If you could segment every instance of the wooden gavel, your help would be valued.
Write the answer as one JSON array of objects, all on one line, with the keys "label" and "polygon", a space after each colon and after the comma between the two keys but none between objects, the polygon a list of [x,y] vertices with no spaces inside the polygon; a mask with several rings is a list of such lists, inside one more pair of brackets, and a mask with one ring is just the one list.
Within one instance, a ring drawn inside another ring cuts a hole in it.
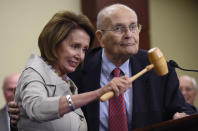
[{"label": "wooden gavel", "polygon": [[[130,78],[132,82],[138,78],[145,73],[149,71],[154,68],[155,72],[159,75],[162,76],[167,74],[168,73],[168,69],[166,61],[162,53],[159,48],[155,47],[157,48],[153,48],[148,51],[149,60],[151,64],[147,66],[141,71],[132,77]],[[100,101],[104,102],[105,101],[113,97],[114,96],[114,92],[112,91],[110,91],[104,94],[100,97]]]}]

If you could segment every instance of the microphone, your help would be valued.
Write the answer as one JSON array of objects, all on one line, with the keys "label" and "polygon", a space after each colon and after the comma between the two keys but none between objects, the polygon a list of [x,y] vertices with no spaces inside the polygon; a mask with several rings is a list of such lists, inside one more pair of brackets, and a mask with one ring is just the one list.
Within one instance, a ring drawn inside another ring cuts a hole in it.
[{"label": "microphone", "polygon": [[186,69],[180,67],[174,60],[170,60],[169,63],[172,67],[177,68],[181,70],[186,71],[198,72],[198,70]]}]

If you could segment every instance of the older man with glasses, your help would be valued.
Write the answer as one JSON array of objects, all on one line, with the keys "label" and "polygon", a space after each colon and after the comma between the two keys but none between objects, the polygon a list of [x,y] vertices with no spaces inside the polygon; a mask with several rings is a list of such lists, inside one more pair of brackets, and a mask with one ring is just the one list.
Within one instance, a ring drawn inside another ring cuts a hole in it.
[{"label": "older man with glasses", "polygon": [[180,85],[180,89],[182,93],[183,94],[186,101],[187,102],[190,104],[194,105],[195,103],[196,98],[197,94],[197,84],[195,78],[191,77],[187,75],[181,75],[179,78]]},{"label": "older man with glasses", "polygon": [[[103,102],[97,101],[90,104],[83,108],[88,124],[88,129],[91,131],[118,131],[123,130],[125,131],[143,127],[167,120],[180,118],[196,112],[192,107],[185,103],[185,101],[180,91],[178,90],[179,86],[179,82],[175,70],[169,66],[169,74],[163,77],[158,76],[153,70],[147,73],[132,83],[132,88],[129,89],[119,97],[114,97],[107,101]],[[79,91],[84,92],[100,88],[114,77],[125,75],[132,76],[139,72],[146,66],[150,64],[147,55],[147,51],[139,49],[139,34],[142,28],[142,27],[138,22],[137,14],[133,9],[121,4],[115,4],[104,8],[99,13],[97,17],[97,27],[96,36],[98,39],[101,47],[93,49],[86,57],[83,69],[72,74],[72,77],[76,84],[80,87]]]}]

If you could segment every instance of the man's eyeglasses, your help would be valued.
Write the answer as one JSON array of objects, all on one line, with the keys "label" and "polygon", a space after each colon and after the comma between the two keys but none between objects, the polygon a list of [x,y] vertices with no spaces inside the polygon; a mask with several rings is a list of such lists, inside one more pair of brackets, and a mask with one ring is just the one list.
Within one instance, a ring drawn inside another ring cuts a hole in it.
[{"label": "man's eyeglasses", "polygon": [[187,87],[185,88],[180,88],[181,91],[190,92],[196,89],[192,87]]},{"label": "man's eyeglasses", "polygon": [[135,33],[138,31],[140,32],[142,28],[142,25],[140,24],[130,24],[129,26],[121,25],[114,26],[110,29],[101,29],[101,31],[113,31],[115,33],[122,34],[126,33],[127,29],[131,30],[130,31],[130,32]]}]

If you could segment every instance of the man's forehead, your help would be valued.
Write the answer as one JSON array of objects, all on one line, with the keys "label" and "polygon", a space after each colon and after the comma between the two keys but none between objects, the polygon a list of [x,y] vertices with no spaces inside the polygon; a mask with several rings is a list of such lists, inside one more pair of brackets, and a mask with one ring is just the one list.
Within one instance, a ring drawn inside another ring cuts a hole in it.
[{"label": "man's forehead", "polygon": [[185,79],[180,79],[180,85],[184,87],[188,86],[193,87],[193,84],[191,80]]},{"label": "man's forehead", "polygon": [[10,80],[6,81],[5,86],[7,88],[15,88],[17,86],[17,82],[19,82],[15,79]]},{"label": "man's forehead", "polygon": [[107,24],[118,25],[120,24],[121,26],[122,24],[126,25],[127,24],[128,25],[133,23],[137,23],[137,18],[135,15],[127,14],[117,15],[119,14],[115,15],[113,15],[106,17],[107,18],[103,21]]},{"label": "man's forehead", "polygon": [[137,16],[135,12],[131,10],[127,9],[116,9],[114,10],[108,11],[106,14],[106,16],[115,17],[119,18],[122,17],[131,17],[136,18]]}]

